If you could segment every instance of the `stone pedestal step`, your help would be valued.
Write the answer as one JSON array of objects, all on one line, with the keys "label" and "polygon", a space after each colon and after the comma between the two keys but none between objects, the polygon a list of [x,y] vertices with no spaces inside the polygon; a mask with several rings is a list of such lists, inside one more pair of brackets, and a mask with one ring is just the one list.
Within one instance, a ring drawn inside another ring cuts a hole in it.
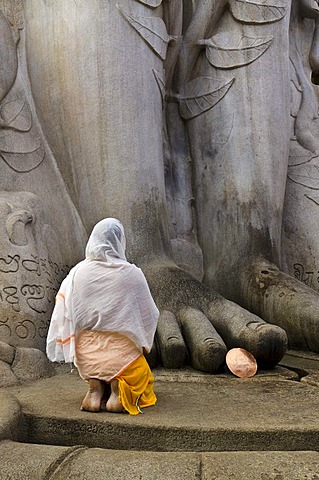
[{"label": "stone pedestal step", "polygon": [[219,452],[215,453],[147,452],[140,452],[109,450],[77,446],[70,447],[35,445],[5,441],[0,444],[0,455],[1,461],[0,480],[62,480],[81,479],[99,480],[103,479],[122,480],[166,480],[170,479],[179,480],[279,480],[314,480],[319,478],[319,453],[307,451],[299,452]]}]

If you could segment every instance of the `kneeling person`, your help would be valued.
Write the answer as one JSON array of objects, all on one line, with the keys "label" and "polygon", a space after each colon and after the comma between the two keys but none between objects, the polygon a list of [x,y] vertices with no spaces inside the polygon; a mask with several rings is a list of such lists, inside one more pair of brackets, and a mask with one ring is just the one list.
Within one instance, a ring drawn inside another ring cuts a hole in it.
[{"label": "kneeling person", "polygon": [[111,385],[111,393],[106,403],[106,410],[114,412],[126,411],[134,415],[140,413],[142,408],[156,404],[156,397],[153,390],[154,378],[142,351],[149,352],[154,339],[159,313],[151,295],[144,275],[141,270],[126,260],[125,253],[125,234],[121,222],[115,219],[109,218],[101,221],[94,227],[86,247],[85,259],[74,267],[62,283],[56,298],[56,304],[52,315],[47,342],[47,355],[51,361],[74,361],[81,377],[89,383],[89,388],[80,409],[95,412],[100,411],[107,389],[107,383]]}]

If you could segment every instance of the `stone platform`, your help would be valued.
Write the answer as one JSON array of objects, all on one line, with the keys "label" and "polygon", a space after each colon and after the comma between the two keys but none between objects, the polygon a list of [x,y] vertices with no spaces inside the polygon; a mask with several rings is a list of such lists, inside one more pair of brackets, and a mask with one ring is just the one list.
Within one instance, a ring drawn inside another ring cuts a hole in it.
[{"label": "stone platform", "polygon": [[146,409],[144,415],[112,414],[104,411],[97,413],[81,412],[79,408],[87,386],[75,372],[60,367],[56,376],[27,384],[0,390],[0,460],[0,479],[93,479],[97,478],[126,479],[257,479],[264,480],[319,479],[319,356],[290,352],[274,371],[260,371],[252,379],[240,379],[229,373],[211,376],[189,369],[177,371],[154,370],[158,402],[156,406]]}]

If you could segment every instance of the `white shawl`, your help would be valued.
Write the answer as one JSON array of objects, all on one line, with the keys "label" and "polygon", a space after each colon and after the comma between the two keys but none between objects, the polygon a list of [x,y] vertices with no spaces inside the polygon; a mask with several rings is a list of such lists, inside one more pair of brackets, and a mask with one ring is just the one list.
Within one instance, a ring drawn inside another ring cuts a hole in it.
[{"label": "white shawl", "polygon": [[121,333],[133,340],[138,347],[149,352],[152,346],[159,314],[142,271],[134,265],[127,262],[125,255],[125,237],[122,223],[115,219],[105,219],[98,223],[93,229],[86,248],[86,259],[75,266],[62,283],[56,298],[56,303],[51,319],[47,340],[47,356],[52,361],[73,362],[75,351],[75,331],[86,329]]}]

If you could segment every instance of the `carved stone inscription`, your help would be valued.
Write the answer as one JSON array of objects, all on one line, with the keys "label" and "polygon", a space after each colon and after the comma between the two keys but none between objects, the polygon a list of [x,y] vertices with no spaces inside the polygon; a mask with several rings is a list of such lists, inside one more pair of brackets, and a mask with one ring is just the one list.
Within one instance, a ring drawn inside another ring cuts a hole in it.
[{"label": "carved stone inscription", "polygon": [[27,192],[1,192],[0,197],[0,210],[3,221],[0,230],[0,340],[18,346],[25,346],[43,349],[49,321],[57,288],[70,269],[67,265],[63,265],[57,252],[51,249],[52,242],[56,237],[54,230],[44,220],[42,206],[37,197]]},{"label": "carved stone inscription", "polygon": [[300,263],[296,263],[293,265],[293,269],[295,278],[296,278],[304,283],[308,286],[317,290],[319,290],[319,271],[313,268],[307,268],[303,265]]},{"label": "carved stone inscription", "polygon": [[12,255],[8,254],[0,256],[0,275],[2,280],[0,288],[0,338],[4,341],[18,345],[34,346],[39,348],[44,341],[46,336],[51,312],[53,308],[54,300],[58,286],[69,270],[69,266],[62,266],[46,258],[40,258],[34,255],[23,258],[18,254]]}]

